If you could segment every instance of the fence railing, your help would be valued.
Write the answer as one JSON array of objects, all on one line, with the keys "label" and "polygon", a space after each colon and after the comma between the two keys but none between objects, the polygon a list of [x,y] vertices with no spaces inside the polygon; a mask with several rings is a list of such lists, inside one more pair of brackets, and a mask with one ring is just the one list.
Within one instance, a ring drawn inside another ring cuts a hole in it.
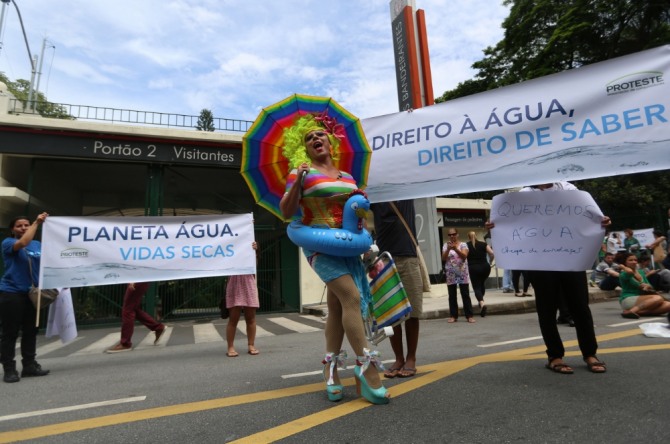
[{"label": "fence railing", "polygon": [[[45,103],[35,101],[27,103],[18,99],[11,99],[8,112],[12,114],[34,114],[49,118],[91,120],[154,126],[162,126],[180,128],[195,128],[198,123],[199,116],[146,111],[142,111],[83,105],[79,105],[47,102],[49,107],[45,107]],[[213,124],[216,131],[246,132],[254,122],[244,120],[213,117]]]}]

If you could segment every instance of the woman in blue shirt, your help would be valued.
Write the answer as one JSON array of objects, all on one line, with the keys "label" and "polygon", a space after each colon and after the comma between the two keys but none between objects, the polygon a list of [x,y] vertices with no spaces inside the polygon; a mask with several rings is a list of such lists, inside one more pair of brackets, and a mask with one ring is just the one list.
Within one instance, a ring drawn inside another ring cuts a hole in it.
[{"label": "woman in blue shirt", "polygon": [[29,298],[28,293],[33,283],[37,286],[40,265],[41,245],[34,237],[39,227],[49,215],[43,211],[32,224],[26,216],[20,216],[13,219],[9,225],[11,236],[2,241],[1,247],[5,268],[5,272],[0,281],[0,315],[2,319],[2,338],[0,344],[0,361],[3,365],[4,375],[3,382],[12,383],[20,380],[16,367],[15,356],[16,342],[20,331],[22,331],[21,338],[22,371],[20,377],[39,376],[46,376],[50,370],[44,370],[36,361],[36,343],[37,327],[35,326],[36,310]]}]

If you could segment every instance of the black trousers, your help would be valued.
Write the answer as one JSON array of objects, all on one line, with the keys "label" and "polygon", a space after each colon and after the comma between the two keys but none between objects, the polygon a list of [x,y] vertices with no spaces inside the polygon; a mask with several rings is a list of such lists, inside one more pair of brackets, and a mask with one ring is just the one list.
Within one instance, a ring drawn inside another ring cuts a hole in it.
[{"label": "black trousers", "polygon": [[466,318],[473,317],[472,303],[469,294],[469,284],[450,284],[452,285],[447,285],[449,301],[449,306],[450,316],[457,319],[459,313],[457,299],[457,290],[460,290],[461,297],[463,302],[463,311]]},{"label": "black trousers", "polygon": [[588,288],[586,275],[583,271],[573,272],[549,271],[528,271],[529,279],[535,291],[536,307],[541,333],[547,349],[546,353],[549,358],[563,358],[565,351],[556,321],[556,315],[562,294],[575,325],[579,347],[584,358],[596,355],[597,344],[592,316],[589,306]]},{"label": "black trousers", "polygon": [[24,365],[35,361],[36,353],[36,337],[38,329],[35,325],[36,317],[36,310],[29,299],[26,293],[3,293],[0,293],[0,316],[2,320],[2,333],[0,341],[0,361],[4,367],[15,365],[15,357],[16,341],[21,330],[21,349],[22,361]]},{"label": "black trousers", "polygon": [[512,270],[512,277],[513,285],[515,293],[519,293],[520,291],[519,281],[521,276],[523,276],[523,293],[527,293],[528,289],[530,285],[528,274],[528,272],[524,270]]},{"label": "black trousers", "polygon": [[489,276],[491,271],[491,266],[487,263],[483,263],[481,264],[469,264],[469,273],[470,279],[475,295],[476,299],[480,302],[484,300],[485,290],[485,285],[486,281]]}]

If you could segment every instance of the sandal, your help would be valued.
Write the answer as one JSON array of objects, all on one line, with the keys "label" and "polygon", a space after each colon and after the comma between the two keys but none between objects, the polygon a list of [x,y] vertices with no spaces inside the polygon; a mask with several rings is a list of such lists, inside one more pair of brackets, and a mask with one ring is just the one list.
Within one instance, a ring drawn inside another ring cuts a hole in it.
[{"label": "sandal", "polygon": [[388,370],[384,372],[384,377],[390,379],[397,377],[402,369],[402,367],[393,367]]},{"label": "sandal", "polygon": [[373,404],[388,404],[390,400],[390,395],[387,390],[383,385],[377,388],[371,388],[364,376],[364,374],[370,365],[383,370],[383,366],[377,351],[370,351],[367,347],[364,351],[364,356],[357,357],[356,364],[354,371],[356,382],[357,393]]},{"label": "sandal", "polygon": [[468,317],[467,320],[468,323],[476,323],[476,320],[472,317]]},{"label": "sandal", "polygon": [[415,376],[417,371],[416,368],[413,368],[405,367],[401,369],[399,374],[398,375],[399,378],[406,378]]},{"label": "sandal", "polygon": [[640,319],[640,317],[637,313],[630,311],[625,311],[621,313],[621,315],[622,317],[628,319]]},{"label": "sandal", "polygon": [[[595,356],[593,356],[588,358],[584,358],[585,361],[587,365],[589,371],[593,373],[604,373],[607,371],[605,362],[598,361],[600,360]],[[594,361],[590,362],[586,360],[590,358],[596,359]]]},{"label": "sandal", "polygon": [[450,316],[447,320],[448,323],[453,323],[457,322],[457,318],[451,317]]},{"label": "sandal", "polygon": [[573,374],[574,372],[572,368],[568,365],[562,362],[555,363],[553,362],[561,360],[561,358],[549,358],[549,362],[544,366],[554,372],[562,374]]},{"label": "sandal", "polygon": [[326,382],[327,394],[329,400],[334,402],[342,400],[343,396],[343,384],[335,384],[334,379],[334,372],[337,367],[339,367],[346,370],[346,366],[345,362],[347,357],[346,351],[341,350],[339,354],[331,353],[327,353],[322,363],[324,364],[324,371],[323,375]]}]

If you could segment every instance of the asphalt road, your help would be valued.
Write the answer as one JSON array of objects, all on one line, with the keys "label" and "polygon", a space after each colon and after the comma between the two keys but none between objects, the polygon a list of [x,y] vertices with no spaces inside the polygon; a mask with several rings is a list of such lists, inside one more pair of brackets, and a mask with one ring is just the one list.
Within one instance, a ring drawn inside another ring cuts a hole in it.
[{"label": "asphalt road", "polygon": [[[660,317],[631,322],[620,317],[616,300],[592,305],[600,347],[599,357],[609,365],[607,374],[590,374],[579,356],[573,327],[559,327],[568,351],[566,361],[576,369],[574,375],[560,375],[544,369],[545,355],[535,314],[493,315],[474,323],[447,324],[445,319],[422,321],[418,368],[419,372],[414,378],[386,380],[394,399],[387,406],[373,406],[355,396],[351,367],[342,374],[347,385],[343,402],[328,402],[320,373],[324,342],[320,319],[293,318],[315,328],[298,332],[288,329],[256,340],[261,355],[227,358],[222,341],[201,342],[176,340],[181,331],[174,327],[174,339],[161,347],[140,347],[132,352],[111,355],[98,352],[81,353],[82,349],[108,336],[115,329],[85,330],[82,345],[43,354],[40,363],[53,372],[45,378],[27,378],[16,384],[0,384],[0,442],[22,441],[52,443],[295,442],[299,443],[332,442],[580,443],[658,443],[669,441],[670,390],[667,377],[670,360],[670,340],[644,337],[638,325],[644,322],[667,322]],[[393,358],[388,340],[379,344],[385,361]],[[238,334],[238,351],[244,352],[245,337]],[[258,324],[268,324],[263,315]]]}]

